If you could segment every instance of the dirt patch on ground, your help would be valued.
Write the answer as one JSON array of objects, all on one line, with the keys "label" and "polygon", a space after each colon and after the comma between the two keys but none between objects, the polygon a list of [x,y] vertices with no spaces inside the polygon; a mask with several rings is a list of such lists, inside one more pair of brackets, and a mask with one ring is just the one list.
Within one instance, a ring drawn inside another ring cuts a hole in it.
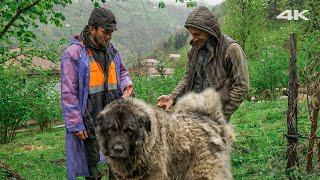
[{"label": "dirt patch on ground", "polygon": [[20,148],[22,148],[22,150],[31,152],[30,151],[40,150],[44,150],[47,148],[44,146],[37,146],[31,145],[25,144],[27,145],[24,145]]},{"label": "dirt patch on ground", "polygon": [[65,159],[56,159],[58,160],[53,160],[49,162],[55,165],[60,166],[65,164]]},{"label": "dirt patch on ground", "polygon": [[14,171],[6,164],[0,161],[0,171],[3,172],[4,176],[3,178],[7,180],[10,180],[8,179],[13,180],[13,179],[20,180],[24,180],[24,179],[21,175]]}]

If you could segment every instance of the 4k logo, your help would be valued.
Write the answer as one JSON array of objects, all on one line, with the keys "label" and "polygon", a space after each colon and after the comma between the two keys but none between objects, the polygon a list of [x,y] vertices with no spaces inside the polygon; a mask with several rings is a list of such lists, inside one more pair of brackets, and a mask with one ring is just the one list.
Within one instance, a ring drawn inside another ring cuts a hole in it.
[{"label": "4k logo", "polygon": [[300,18],[304,20],[309,20],[308,18],[303,15],[305,13],[309,11],[310,10],[304,10],[300,12],[298,11],[300,10],[286,10],[284,11],[276,17],[276,19],[280,19],[293,20],[299,20]]}]

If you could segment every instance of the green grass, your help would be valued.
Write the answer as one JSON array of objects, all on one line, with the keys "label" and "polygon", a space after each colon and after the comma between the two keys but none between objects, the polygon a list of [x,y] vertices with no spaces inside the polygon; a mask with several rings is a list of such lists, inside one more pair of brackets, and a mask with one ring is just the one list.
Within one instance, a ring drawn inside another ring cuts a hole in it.
[{"label": "green grass", "polygon": [[3,171],[5,170],[0,169],[0,178],[4,178],[6,175],[7,174]]},{"label": "green grass", "polygon": [[[235,179],[286,179],[285,172],[286,160],[285,156],[286,148],[286,140],[284,137],[286,130],[286,118],[285,116],[287,104],[285,101],[264,101],[259,103],[245,102],[237,111],[231,119],[236,135],[232,157],[233,174]],[[27,179],[66,179],[65,158],[65,129],[56,129],[43,133],[31,132],[18,134],[16,140],[9,144],[0,145],[0,159],[23,177]],[[318,174],[307,175],[304,173],[306,152],[307,143],[305,139],[300,139],[299,144],[298,151],[300,167],[296,172],[297,176],[303,179],[320,179]],[[299,115],[299,121],[298,125],[300,134],[304,135],[307,133],[310,125],[305,112],[304,108]],[[0,170],[0,178],[4,176]]]},{"label": "green grass", "polygon": [[[285,172],[286,162],[286,157],[287,141],[284,135],[286,132],[286,121],[287,101],[264,101],[266,102],[256,103],[248,102],[244,103],[234,115],[231,120],[235,130],[236,136],[232,158],[233,171],[235,179],[287,179]],[[308,175],[304,173],[307,143],[307,139],[299,139],[298,155],[300,166],[295,172],[297,178],[310,179],[320,179],[319,174],[312,174]],[[299,103],[300,112],[298,114],[298,129],[300,134],[307,136],[310,126],[305,107],[305,103]]]},{"label": "green grass", "polygon": [[59,129],[57,130],[51,130],[45,133],[22,133],[18,135],[15,141],[9,144],[1,145],[0,152],[0,157],[1,161],[10,166],[14,170],[20,174],[27,179],[62,179],[66,177],[65,158],[65,142],[64,137],[65,129]]},{"label": "green grass", "polygon": [[174,75],[167,77],[161,77],[133,76],[133,83],[135,88],[135,92],[138,98],[140,98],[150,103],[155,104],[158,96],[163,95],[171,93],[172,91],[180,81],[181,80],[183,76],[185,71],[184,69],[187,57],[187,47],[183,47],[179,52],[181,56],[180,60],[178,61],[170,61],[169,59],[165,59],[164,62],[165,63],[165,67],[174,68]]}]

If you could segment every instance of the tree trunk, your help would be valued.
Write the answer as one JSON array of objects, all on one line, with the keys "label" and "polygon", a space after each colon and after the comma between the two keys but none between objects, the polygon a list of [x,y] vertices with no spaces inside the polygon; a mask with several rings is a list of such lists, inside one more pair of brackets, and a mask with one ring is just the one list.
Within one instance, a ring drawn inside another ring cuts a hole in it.
[{"label": "tree trunk", "polygon": [[296,50],[296,35],[295,33],[291,33],[290,40],[290,51],[291,55],[289,69],[289,95],[288,100],[287,121],[287,138],[288,142],[287,153],[288,160],[286,169],[288,173],[294,166],[298,166],[297,149],[298,138],[297,127],[297,101],[298,87],[297,83],[296,64],[297,59]]}]

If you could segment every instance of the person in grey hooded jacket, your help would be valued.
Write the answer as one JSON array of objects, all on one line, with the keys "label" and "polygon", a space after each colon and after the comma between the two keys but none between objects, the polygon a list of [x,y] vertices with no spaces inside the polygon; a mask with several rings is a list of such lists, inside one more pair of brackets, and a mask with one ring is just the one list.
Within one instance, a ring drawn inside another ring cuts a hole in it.
[{"label": "person in grey hooded jacket", "polygon": [[226,120],[229,122],[231,116],[243,101],[247,95],[249,86],[249,80],[248,71],[245,54],[241,46],[235,41],[226,35],[221,33],[219,25],[216,19],[210,10],[205,7],[198,7],[191,12],[187,18],[185,25],[192,37],[191,43],[191,48],[188,53],[188,60],[184,76],[173,92],[168,95],[159,96],[157,105],[162,108],[168,110],[180,96],[190,91],[196,92],[200,92],[209,87],[213,87],[220,93],[221,99],[223,105],[222,110]]}]

